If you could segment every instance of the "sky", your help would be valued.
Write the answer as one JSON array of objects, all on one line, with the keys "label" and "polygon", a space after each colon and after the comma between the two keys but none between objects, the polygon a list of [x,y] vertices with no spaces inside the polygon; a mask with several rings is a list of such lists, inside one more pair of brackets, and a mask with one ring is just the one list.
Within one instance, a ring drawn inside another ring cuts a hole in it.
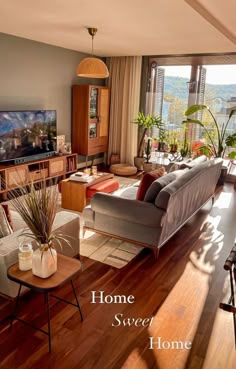
[{"label": "sky", "polygon": [[[211,84],[236,84],[236,65],[207,65],[209,66],[204,66],[207,70],[206,79],[206,83]],[[165,68],[165,75],[168,76],[175,76],[189,78],[190,80],[190,75],[191,67],[189,66],[178,66],[174,67],[172,66],[163,67]]]}]

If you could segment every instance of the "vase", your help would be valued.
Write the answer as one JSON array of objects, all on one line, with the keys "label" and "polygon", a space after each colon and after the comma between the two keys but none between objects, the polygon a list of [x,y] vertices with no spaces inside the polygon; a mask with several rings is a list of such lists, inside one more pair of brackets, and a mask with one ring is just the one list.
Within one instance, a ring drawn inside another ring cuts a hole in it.
[{"label": "vase", "polygon": [[152,171],[153,164],[151,163],[145,163],[144,161],[143,165],[143,169],[145,173],[148,172]]},{"label": "vase", "polygon": [[33,252],[32,263],[32,274],[41,278],[47,278],[49,277],[57,271],[57,253],[55,249],[47,247],[48,246],[42,245],[40,247]]},{"label": "vase", "polygon": [[143,164],[145,159],[143,158],[145,157],[134,157],[134,164],[137,168],[139,170],[143,170]]}]

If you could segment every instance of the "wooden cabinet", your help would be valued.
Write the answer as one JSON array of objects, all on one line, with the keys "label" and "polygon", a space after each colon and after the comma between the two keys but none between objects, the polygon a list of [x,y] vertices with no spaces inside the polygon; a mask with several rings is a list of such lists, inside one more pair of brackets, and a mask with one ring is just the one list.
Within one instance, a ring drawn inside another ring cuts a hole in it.
[{"label": "wooden cabinet", "polygon": [[73,173],[77,171],[77,154],[67,154],[69,155],[57,156],[48,158],[40,160],[31,161],[24,164],[5,166],[0,165],[0,193],[5,193],[10,190],[17,187],[27,185],[33,181],[34,183],[39,182],[45,179],[49,179],[59,177],[66,178],[66,175]]},{"label": "wooden cabinet", "polygon": [[73,114],[72,115],[72,150],[82,155],[94,155],[102,152],[106,152],[108,147],[109,110],[109,88],[103,86],[83,85],[85,86],[75,85],[72,89],[73,98],[72,103]]}]

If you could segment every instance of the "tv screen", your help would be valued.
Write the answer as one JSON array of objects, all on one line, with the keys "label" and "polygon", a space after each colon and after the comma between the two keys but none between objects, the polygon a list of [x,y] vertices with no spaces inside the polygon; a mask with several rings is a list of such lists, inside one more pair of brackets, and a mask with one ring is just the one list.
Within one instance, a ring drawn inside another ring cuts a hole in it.
[{"label": "tv screen", "polygon": [[35,111],[0,111],[0,160],[4,165],[4,161],[10,161],[14,159],[32,155],[35,155],[47,153],[51,151],[55,151],[56,129],[56,110],[39,110]]}]

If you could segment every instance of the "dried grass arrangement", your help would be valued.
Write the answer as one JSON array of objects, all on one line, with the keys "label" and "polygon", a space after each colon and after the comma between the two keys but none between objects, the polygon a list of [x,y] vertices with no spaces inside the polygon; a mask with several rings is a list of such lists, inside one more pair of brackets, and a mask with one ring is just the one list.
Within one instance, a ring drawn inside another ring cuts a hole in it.
[{"label": "dried grass arrangement", "polygon": [[53,185],[47,187],[46,180],[43,180],[38,188],[32,183],[26,187],[18,187],[18,189],[11,191],[9,195],[12,204],[15,209],[22,217],[29,229],[30,230],[25,229],[21,235],[23,236],[27,236],[34,239],[39,246],[44,245],[41,251],[45,251],[56,243],[61,247],[61,240],[65,241],[69,246],[70,242],[66,239],[68,236],[58,233],[52,231],[53,223],[56,215],[57,209],[58,193],[57,186]]}]

